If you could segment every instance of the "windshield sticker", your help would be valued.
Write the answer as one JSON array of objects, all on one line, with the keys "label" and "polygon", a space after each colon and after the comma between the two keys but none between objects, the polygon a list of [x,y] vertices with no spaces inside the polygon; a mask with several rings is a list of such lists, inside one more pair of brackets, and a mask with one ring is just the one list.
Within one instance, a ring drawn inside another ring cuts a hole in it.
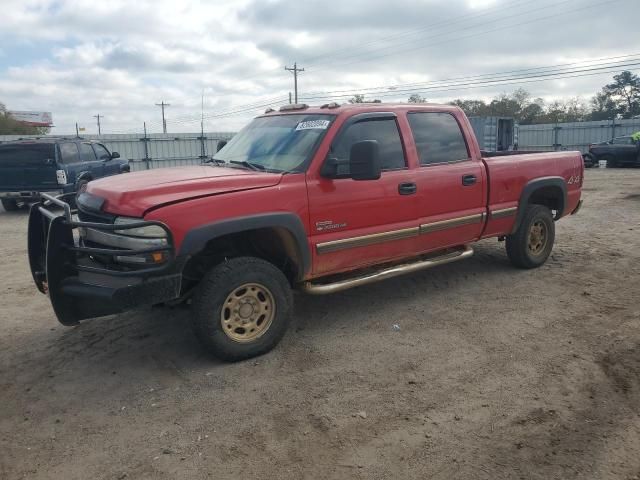
[{"label": "windshield sticker", "polygon": [[304,121],[299,123],[296,128],[295,131],[301,130],[316,129],[320,129],[324,130],[329,126],[330,122],[329,120],[315,120],[311,121]]}]

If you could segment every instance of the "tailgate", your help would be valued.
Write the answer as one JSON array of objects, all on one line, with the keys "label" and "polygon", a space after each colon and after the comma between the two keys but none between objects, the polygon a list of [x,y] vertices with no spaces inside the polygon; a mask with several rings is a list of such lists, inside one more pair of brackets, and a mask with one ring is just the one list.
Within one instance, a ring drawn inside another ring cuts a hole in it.
[{"label": "tailgate", "polygon": [[54,144],[10,144],[0,145],[0,191],[14,191],[27,190],[32,191],[49,190],[57,186],[56,168]]}]

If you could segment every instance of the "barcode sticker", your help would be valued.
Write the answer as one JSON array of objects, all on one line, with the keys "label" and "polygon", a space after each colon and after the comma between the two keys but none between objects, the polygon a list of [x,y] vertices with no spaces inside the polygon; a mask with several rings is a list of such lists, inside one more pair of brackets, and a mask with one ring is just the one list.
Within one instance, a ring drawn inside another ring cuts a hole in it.
[{"label": "barcode sticker", "polygon": [[295,129],[296,131],[300,130],[315,129],[325,129],[329,126],[330,122],[329,120],[314,120],[312,121],[304,121],[299,123]]}]

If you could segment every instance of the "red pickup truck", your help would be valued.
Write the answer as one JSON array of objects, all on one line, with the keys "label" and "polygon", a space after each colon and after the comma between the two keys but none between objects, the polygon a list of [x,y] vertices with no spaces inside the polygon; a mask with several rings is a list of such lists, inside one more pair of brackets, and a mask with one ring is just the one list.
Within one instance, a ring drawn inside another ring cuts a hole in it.
[{"label": "red pickup truck", "polygon": [[472,243],[488,236],[506,240],[506,253],[516,267],[531,268],[543,265],[552,250],[555,232],[554,221],[579,210],[584,165],[579,152],[482,154],[464,112],[455,107],[438,105],[330,104],[318,108],[292,104],[254,119],[208,162],[201,166],[153,170],[93,181],[77,198],[77,213],[63,197],[43,196],[43,201],[32,207],[29,223],[29,257],[34,280],[41,292],[48,293],[59,322],[69,326],[84,319],[116,313],[147,304],[191,302],[194,329],[201,342],[223,360],[237,360],[263,354],[278,344],[289,324],[294,287],[311,294],[324,294],[470,257]]}]

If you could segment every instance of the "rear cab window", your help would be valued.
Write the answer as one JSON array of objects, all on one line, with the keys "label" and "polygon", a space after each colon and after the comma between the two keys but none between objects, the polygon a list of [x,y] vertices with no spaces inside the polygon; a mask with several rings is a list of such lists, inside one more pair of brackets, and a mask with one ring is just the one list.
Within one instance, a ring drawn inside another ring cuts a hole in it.
[{"label": "rear cab window", "polygon": [[339,177],[349,176],[349,156],[352,145],[362,140],[374,140],[378,142],[380,155],[380,159],[383,171],[397,170],[406,168],[406,160],[398,126],[395,118],[385,117],[365,119],[349,125],[341,131],[333,142],[327,157],[338,159],[338,168],[337,173]]},{"label": "rear cab window", "polygon": [[410,112],[407,116],[413,135],[421,166],[456,162],[469,160],[470,156],[466,141],[460,126],[454,116],[446,112]]}]

